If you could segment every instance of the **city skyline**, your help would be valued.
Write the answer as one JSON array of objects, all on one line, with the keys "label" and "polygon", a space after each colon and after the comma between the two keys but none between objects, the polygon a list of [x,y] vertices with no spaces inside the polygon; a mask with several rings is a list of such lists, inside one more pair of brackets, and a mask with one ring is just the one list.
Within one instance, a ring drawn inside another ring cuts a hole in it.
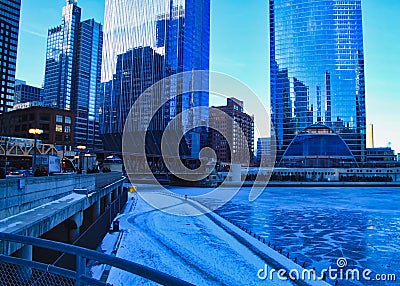
[{"label": "city skyline", "polygon": [[[268,31],[268,2],[251,1],[245,5],[235,1],[212,1],[211,52],[211,70],[222,71],[238,78],[250,86],[260,97],[268,108],[269,104]],[[389,141],[396,151],[400,151],[400,140],[396,137],[396,133],[400,133],[400,127],[396,123],[397,107],[400,103],[396,96],[400,86],[396,81],[396,73],[400,64],[400,57],[397,51],[400,45],[396,38],[396,32],[400,27],[400,20],[396,19],[396,7],[400,7],[400,3],[394,0],[383,3],[375,3],[376,1],[368,0],[363,2],[364,46],[365,50],[367,123],[374,123],[375,129],[375,146],[386,146]],[[41,50],[45,44],[45,30],[40,27],[53,25],[55,19],[60,19],[60,9],[65,1],[55,1],[55,3],[46,3],[36,11],[32,7],[38,7],[37,3],[24,2],[22,6],[20,40],[17,67],[17,79],[26,80],[28,84],[40,86],[43,79],[43,75],[45,50]],[[103,15],[104,5],[99,5],[98,1],[82,0],[78,2],[83,11],[83,18],[94,18],[98,21],[103,22]],[[30,57],[32,48],[38,54],[34,58]],[[220,101],[211,100],[210,105],[218,105]]]}]

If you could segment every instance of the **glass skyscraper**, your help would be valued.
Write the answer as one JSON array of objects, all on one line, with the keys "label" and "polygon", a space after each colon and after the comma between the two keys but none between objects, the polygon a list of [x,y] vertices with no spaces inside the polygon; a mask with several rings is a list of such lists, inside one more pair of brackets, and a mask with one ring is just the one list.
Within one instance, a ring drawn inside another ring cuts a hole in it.
[{"label": "glass skyscraper", "polygon": [[[103,120],[101,123],[103,136],[107,150],[121,150],[122,136],[124,125],[133,103],[145,90],[164,77],[164,56],[157,53],[152,48],[148,47],[137,47],[117,56],[116,71],[112,80],[103,85],[104,89]],[[153,136],[157,136],[161,139],[155,132],[159,130],[163,130],[165,126],[164,113],[168,109],[162,108],[155,120],[152,121],[153,125],[150,129]],[[144,106],[142,111],[136,121],[135,129],[141,128],[141,121],[146,115],[146,109],[153,104],[157,104],[157,102],[146,102],[147,107]],[[158,154],[161,151],[153,148],[149,152]]]},{"label": "glass skyscraper", "polygon": [[0,0],[0,114],[6,112],[11,111],[14,103],[14,92],[15,78],[17,51],[21,4],[21,0]]},{"label": "glass skyscraper", "polygon": [[62,12],[62,25],[49,29],[48,33],[43,102],[47,106],[74,111],[76,115],[75,120],[75,128],[74,141],[76,145],[84,145],[90,150],[102,148],[102,144],[99,135],[99,116],[100,105],[99,94],[101,70],[102,50],[102,41],[103,33],[101,24],[96,22],[92,19],[81,22],[81,9],[77,4],[77,0],[67,0]]},{"label": "glass skyscraper", "polygon": [[102,25],[93,19],[89,19],[80,23],[79,28],[78,45],[76,59],[76,74],[72,77],[76,83],[74,86],[72,101],[72,110],[76,111],[75,124],[75,141],[77,145],[86,145],[90,150],[102,148],[102,143],[99,132],[100,100],[100,88],[102,52],[103,34]]},{"label": "glass skyscraper", "polygon": [[73,76],[76,71],[75,58],[76,60],[79,26],[81,15],[81,8],[77,7],[77,0],[67,0],[62,12],[62,25],[49,29],[48,33],[45,74],[44,91],[44,105],[69,110],[71,109],[74,85]]},{"label": "glass skyscraper", "polygon": [[[102,131],[105,145],[112,149],[119,149],[126,116],[135,101],[145,89],[161,79],[182,72],[190,72],[196,70],[209,70],[210,28],[210,0],[107,0],[105,14],[102,77],[104,85],[104,101]],[[188,94],[182,94],[171,100],[159,112],[152,127],[153,134],[164,129],[168,122],[181,112],[193,107],[204,106],[209,107],[209,97],[208,92],[195,92]],[[199,128],[192,131],[185,135],[186,143],[189,156],[197,157],[201,146],[201,141],[205,143],[206,135],[203,129]],[[204,110],[196,114],[191,118],[183,117],[179,127],[183,130],[194,121],[200,124],[208,124],[208,112]],[[191,84],[183,80],[181,82],[169,83],[170,94],[180,94],[184,84]],[[208,76],[204,76],[200,83],[202,89],[208,90]],[[128,78],[121,80],[121,70]]]},{"label": "glass skyscraper", "polygon": [[359,163],[364,161],[366,128],[365,93],[363,39],[361,0],[269,0],[270,32],[270,56],[272,120],[276,138],[277,160],[281,158],[294,137],[309,126],[315,123],[324,124],[342,137]]},{"label": "glass skyscraper", "polygon": [[43,89],[29,85],[27,85],[25,81],[17,80],[16,79],[15,86],[14,105],[18,104],[23,103],[35,102],[36,104],[40,104],[41,99],[43,91]]}]

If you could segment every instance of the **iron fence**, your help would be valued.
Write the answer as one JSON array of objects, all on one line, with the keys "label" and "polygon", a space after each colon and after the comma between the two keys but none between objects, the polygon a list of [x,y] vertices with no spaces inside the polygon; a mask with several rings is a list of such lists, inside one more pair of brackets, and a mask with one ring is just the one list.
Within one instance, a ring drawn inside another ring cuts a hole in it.
[{"label": "iron fence", "polygon": [[0,255],[0,285],[52,285],[74,285],[78,286],[87,285],[108,285],[105,283],[94,279],[88,276],[86,264],[88,260],[98,261],[100,263],[126,271],[162,285],[170,285],[183,286],[192,284],[167,274],[140,264],[102,253],[84,248],[53,241],[37,238],[5,233],[0,233],[0,240],[43,248],[58,251],[75,256],[76,262],[75,271],[55,266],[10,256]]}]

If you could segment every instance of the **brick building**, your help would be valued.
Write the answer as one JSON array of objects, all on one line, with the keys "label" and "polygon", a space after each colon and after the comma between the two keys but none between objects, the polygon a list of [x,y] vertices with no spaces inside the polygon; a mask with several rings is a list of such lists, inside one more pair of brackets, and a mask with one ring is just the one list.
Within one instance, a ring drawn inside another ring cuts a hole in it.
[{"label": "brick building", "polygon": [[[220,112],[212,109],[210,111],[210,127],[214,127],[209,129],[208,146],[210,147],[216,152],[217,158],[220,162],[227,163],[239,163],[243,165],[249,165],[253,163],[254,151],[254,117],[249,115],[244,112],[244,102],[234,98],[228,98],[226,106],[219,106],[213,108],[218,109],[228,115],[229,115],[230,119],[225,116],[221,116]],[[223,130],[227,138],[223,137],[221,133],[215,130]],[[228,142],[232,142],[231,146],[229,146]],[[246,141],[248,147],[246,149]]]},{"label": "brick building", "polygon": [[33,138],[34,135],[28,133],[30,128],[37,128],[43,130],[43,133],[37,137],[44,143],[49,144],[54,144],[64,146],[74,146],[74,132],[75,116],[72,111],[46,107],[35,106],[30,108],[14,110],[0,115],[0,135],[21,138]]}]

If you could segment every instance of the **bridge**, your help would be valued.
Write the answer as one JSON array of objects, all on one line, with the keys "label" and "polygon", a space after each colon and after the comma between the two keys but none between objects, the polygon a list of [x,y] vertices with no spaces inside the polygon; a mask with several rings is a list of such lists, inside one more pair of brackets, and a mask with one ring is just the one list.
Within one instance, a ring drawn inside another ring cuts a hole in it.
[{"label": "bridge", "polygon": [[200,159],[197,158],[165,156],[149,154],[145,156],[142,154],[133,154],[123,153],[125,170],[128,177],[135,183],[154,183],[154,178],[159,182],[163,184],[178,185],[215,187],[217,185],[218,175],[215,169],[215,162],[208,158]]},{"label": "bridge", "polygon": [[[12,142],[4,138],[0,138],[0,156],[5,157],[32,157],[34,153],[34,146],[33,139],[28,139],[24,142],[12,141]],[[36,148],[37,155],[57,155],[57,150],[54,144],[47,144],[39,143]]]},{"label": "bridge", "polygon": [[[113,204],[118,203],[113,213],[114,217],[124,204],[120,200],[122,196],[128,197],[123,187],[124,178],[121,173],[111,173],[83,175],[72,174],[46,177],[31,177],[15,179],[0,180],[0,232],[33,237],[54,237],[63,242],[72,243],[93,223],[108,210]],[[23,246],[19,244],[0,241],[0,254],[18,256],[32,261],[32,246]]]}]

